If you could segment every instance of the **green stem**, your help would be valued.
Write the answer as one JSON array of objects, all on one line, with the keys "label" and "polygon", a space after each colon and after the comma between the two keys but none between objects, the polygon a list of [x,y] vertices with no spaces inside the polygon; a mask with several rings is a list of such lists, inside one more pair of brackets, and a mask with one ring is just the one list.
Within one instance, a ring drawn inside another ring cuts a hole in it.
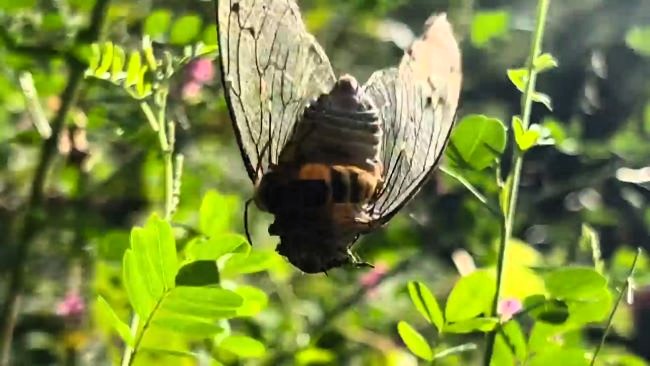
[{"label": "green stem", "polygon": [[[48,171],[55,156],[59,138],[69,114],[76,102],[83,83],[85,67],[76,58],[68,54],[64,55],[70,71],[67,84],[61,96],[62,104],[51,124],[51,135],[43,141],[38,162],[32,183],[22,226],[13,243],[14,248],[13,266],[9,276],[6,294],[6,302],[0,318],[1,331],[0,340],[0,366],[8,366],[10,362],[12,339],[19,307],[21,293],[24,287],[26,262],[33,239],[45,220],[43,209],[44,189]],[[100,38],[104,24],[110,0],[97,0],[91,13],[90,28],[76,36],[79,41],[88,39],[94,41]],[[12,44],[17,52],[26,51],[17,45]]]},{"label": "green stem", "polygon": [[[170,223],[178,198],[175,194],[175,175],[180,179],[180,166],[175,172],[173,158],[173,152],[175,137],[175,129],[172,121],[166,121],[166,111],[168,92],[167,87],[163,85],[158,89],[154,98],[158,113],[155,113],[149,104],[145,102],[140,103],[141,108],[146,118],[153,130],[157,133],[160,149],[163,155],[164,175],[164,219]],[[142,340],[156,311],[162,300],[162,297],[150,315],[144,322],[141,328],[139,325],[139,318],[136,313],[132,318],[130,329],[135,341],[133,347],[127,345],[124,350],[121,365],[126,366],[132,365],[138,352]]]},{"label": "green stem", "polygon": [[[523,161],[523,153],[515,147],[515,160],[513,169],[503,189],[505,193],[504,212],[501,222],[501,235],[498,254],[497,265],[496,291],[491,310],[493,316],[497,316],[498,304],[503,281],[503,276],[507,247],[511,237],[516,209],[519,185]],[[528,79],[522,99],[522,120],[524,128],[529,127],[537,74],[534,65],[536,59],[541,53],[544,30],[550,0],[538,0],[536,16],[536,27],[533,37],[527,65]],[[496,332],[489,332],[487,342],[484,365],[489,366],[494,350],[494,345],[496,338]]]},{"label": "green stem", "polygon": [[638,248],[632,264],[630,268],[624,285],[619,294],[616,302],[610,313],[607,321],[605,330],[601,338],[600,342],[595,350],[591,360],[590,365],[593,366],[595,362],[600,351],[604,345],[608,334],[611,328],[613,323],[613,319],[618,308],[623,298],[628,291],[631,284],[638,260],[642,251],[641,248]]}]

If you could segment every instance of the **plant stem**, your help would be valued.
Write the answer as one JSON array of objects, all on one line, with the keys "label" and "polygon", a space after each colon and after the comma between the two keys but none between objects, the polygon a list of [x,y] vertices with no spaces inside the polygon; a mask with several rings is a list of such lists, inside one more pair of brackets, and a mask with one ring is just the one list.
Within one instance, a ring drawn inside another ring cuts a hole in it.
[{"label": "plant stem", "polygon": [[[8,366],[10,362],[12,339],[19,307],[21,293],[24,287],[26,263],[32,241],[45,219],[43,210],[44,190],[48,171],[55,156],[59,137],[71,110],[76,103],[83,82],[85,67],[75,58],[66,54],[66,59],[69,71],[69,78],[66,86],[61,96],[61,106],[51,123],[51,135],[43,141],[39,159],[31,186],[29,198],[26,207],[23,224],[13,244],[14,248],[13,266],[9,276],[6,300],[0,319],[2,327],[0,338],[0,366]],[[84,32],[78,33],[77,41],[94,41],[100,38],[108,8],[111,0],[98,0],[95,4],[91,14],[90,27]]]},{"label": "plant stem", "polygon": [[[160,149],[163,155],[164,175],[164,219],[170,223],[178,198],[175,194],[175,187],[177,184],[174,180],[175,174],[180,180],[180,167],[175,173],[173,158],[173,152],[175,137],[175,129],[172,121],[166,121],[166,109],[168,93],[167,85],[163,85],[157,90],[157,94],[153,99],[156,101],[157,113],[154,113],[150,105],[146,102],[139,103],[146,118],[153,130],[157,133]],[[126,366],[132,365],[139,350],[140,344],[156,310],[160,304],[159,301],[151,314],[144,322],[141,328],[139,325],[139,318],[137,314],[133,315],[130,326],[131,332],[135,341],[133,347],[126,345],[123,353],[121,365]]]},{"label": "plant stem", "polygon": [[[496,291],[491,310],[492,316],[496,316],[503,279],[507,247],[511,237],[516,209],[519,185],[523,161],[523,152],[519,151],[515,143],[515,158],[514,167],[507,180],[504,188],[505,198],[503,205],[504,212],[501,222],[501,235],[498,254],[497,265]],[[550,0],[538,0],[536,15],[536,27],[533,36],[527,65],[528,79],[522,99],[522,120],[524,128],[529,127],[537,74],[534,65],[537,58],[541,53],[544,30]],[[484,366],[489,366],[493,354],[496,337],[496,331],[488,333],[486,351],[484,361]]]},{"label": "plant stem", "polygon": [[595,350],[591,360],[590,365],[593,366],[597,358],[597,356],[604,345],[608,334],[611,328],[615,314],[623,298],[627,292],[631,284],[636,266],[642,250],[638,248],[632,264],[628,272],[623,288],[621,289],[613,308],[608,317],[605,330],[601,338],[600,342]]}]

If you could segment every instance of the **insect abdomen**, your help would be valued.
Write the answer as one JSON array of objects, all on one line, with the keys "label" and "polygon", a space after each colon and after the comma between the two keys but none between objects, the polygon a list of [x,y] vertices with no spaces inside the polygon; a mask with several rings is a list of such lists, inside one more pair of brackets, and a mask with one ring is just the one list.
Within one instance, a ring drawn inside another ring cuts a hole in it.
[{"label": "insect abdomen", "polygon": [[256,200],[260,208],[273,213],[307,209],[317,209],[334,204],[363,204],[369,201],[375,193],[379,180],[377,176],[367,171],[354,166],[329,165],[317,163],[308,163],[296,168],[293,172],[278,172],[270,173],[264,176],[258,188]]}]

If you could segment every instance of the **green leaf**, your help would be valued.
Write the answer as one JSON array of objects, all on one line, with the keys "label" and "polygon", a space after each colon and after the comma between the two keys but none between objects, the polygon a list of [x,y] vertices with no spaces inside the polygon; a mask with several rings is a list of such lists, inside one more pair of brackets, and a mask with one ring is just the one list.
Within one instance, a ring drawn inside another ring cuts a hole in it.
[{"label": "green leaf", "polygon": [[166,313],[154,317],[151,323],[158,327],[198,338],[202,338],[212,336],[223,331],[223,328],[219,326],[216,322],[208,320],[204,318],[190,316],[182,314]]},{"label": "green leaf", "polygon": [[131,247],[142,271],[146,273],[152,296],[157,297],[164,291],[175,287],[175,279],[178,269],[175,240],[169,223],[161,219],[157,215],[152,215],[143,228],[133,228],[131,235]]},{"label": "green leaf", "polygon": [[594,268],[599,274],[604,275],[604,263],[601,252],[599,239],[598,234],[592,227],[587,224],[583,224],[582,227],[580,241],[580,247],[584,249],[590,250],[592,254],[592,259],[594,263]]},{"label": "green leaf", "polygon": [[123,259],[123,275],[125,288],[131,305],[137,314],[142,318],[146,318],[150,313],[154,305],[154,300],[156,297],[151,294],[145,278],[141,272],[141,270],[137,263],[137,261],[132,249],[128,249],[125,253]]},{"label": "green leaf", "polygon": [[0,0],[0,11],[5,11],[10,14],[20,10],[25,10],[34,8],[37,4],[37,0]]},{"label": "green leaf", "polygon": [[580,349],[554,348],[550,348],[552,349],[540,352],[534,355],[527,364],[529,366],[545,366],[557,364],[560,359],[562,366],[588,366],[589,364],[584,351]]},{"label": "green leaf", "polygon": [[138,84],[141,75],[140,73],[142,66],[141,56],[139,52],[134,52],[130,55],[128,63],[126,79],[125,84],[126,87],[130,87]]},{"label": "green leaf", "polygon": [[196,261],[190,262],[182,266],[179,270],[175,280],[177,286],[202,286],[219,285],[220,279],[219,270],[217,264],[214,260],[200,260]]},{"label": "green leaf", "polygon": [[461,321],[473,318],[480,315],[489,313],[496,290],[496,286],[494,278],[485,270],[478,270],[466,276],[461,277],[457,282],[448,297],[445,309],[445,317],[447,324]]},{"label": "green leaf", "polygon": [[188,259],[193,260],[217,260],[226,254],[235,253],[248,253],[250,247],[247,242],[246,238],[241,235],[228,233],[229,234],[221,234],[214,236],[207,240],[201,238],[193,239],[187,246],[185,252]]},{"label": "green leaf", "polygon": [[126,58],[124,50],[120,47],[114,45],[113,56],[113,60],[111,66],[111,81],[116,82],[123,78],[123,74],[124,74],[123,70],[125,63]]},{"label": "green leaf", "polygon": [[212,46],[217,47],[212,49],[215,51],[218,50],[218,38],[216,30],[217,28],[215,24],[210,24],[204,28],[204,31],[202,37],[202,41],[205,45]]},{"label": "green leaf", "polygon": [[553,299],[547,299],[542,295],[535,295],[527,297],[524,301],[524,307],[527,309],[530,316],[539,321],[556,325],[565,323],[569,317],[569,307],[564,301]]},{"label": "green leaf", "polygon": [[231,224],[232,213],[235,209],[237,198],[233,196],[222,195],[212,189],[206,193],[201,203],[199,211],[199,230],[209,237],[220,235],[229,230]]},{"label": "green leaf", "polygon": [[557,67],[558,65],[557,59],[554,58],[551,54],[547,53],[543,53],[536,58],[534,62],[534,67],[537,72],[542,72]]},{"label": "green leaf", "polygon": [[416,308],[424,318],[428,320],[431,324],[435,325],[439,332],[443,332],[444,321],[441,309],[435,298],[425,284],[417,281],[411,281],[408,285],[408,289],[411,300]]},{"label": "green leaf", "polygon": [[524,333],[521,328],[520,324],[515,320],[511,320],[506,323],[502,325],[501,332],[498,333],[498,337],[502,339],[504,343],[510,346],[516,359],[521,362],[525,361],[527,357],[527,341]]},{"label": "green leaf", "polygon": [[495,164],[497,160],[505,149],[506,143],[506,129],[502,122],[497,119],[489,118],[483,115],[471,115],[462,119],[454,129],[452,133],[450,144],[446,151],[453,164],[461,168],[466,167],[476,170],[482,170]]},{"label": "green leaf", "polygon": [[336,355],[332,352],[325,349],[310,347],[300,351],[295,354],[295,363],[301,366],[325,364],[329,364],[333,363],[336,359]]},{"label": "green leaf", "polygon": [[173,24],[170,33],[170,43],[178,45],[185,45],[191,43],[199,34],[201,32],[202,20],[198,15],[186,15],[177,19]]},{"label": "green leaf", "polygon": [[150,14],[145,20],[144,25],[144,33],[150,36],[151,38],[160,40],[166,34],[169,29],[172,15],[170,10],[166,9],[157,9]]},{"label": "green leaf", "polygon": [[625,37],[625,41],[627,45],[641,55],[650,57],[650,26],[640,27],[637,26],[629,30]]},{"label": "green leaf", "polygon": [[587,267],[564,267],[555,270],[544,277],[546,288],[551,297],[566,300],[589,300],[591,296],[600,292],[607,284],[607,280],[593,268]]},{"label": "green leaf", "polygon": [[529,130],[525,130],[521,119],[519,116],[513,116],[512,123],[515,141],[521,151],[526,151],[537,144],[537,142],[541,135],[540,131],[531,129]]},{"label": "green leaf", "polygon": [[129,233],[122,230],[113,230],[105,233],[96,245],[98,257],[103,260],[116,262],[121,261],[126,250],[129,246]]},{"label": "green leaf", "polygon": [[90,45],[91,54],[88,60],[89,65],[85,72],[86,77],[95,75],[95,71],[99,66],[101,59],[101,49],[99,44],[94,43]]},{"label": "green leaf", "polygon": [[268,297],[264,291],[252,286],[243,285],[236,288],[234,292],[241,296],[243,300],[242,305],[237,310],[237,316],[243,317],[246,316],[250,317],[256,315],[266,307],[268,303]]},{"label": "green leaf", "polygon": [[[528,80],[528,70],[524,68],[519,68],[515,69],[507,69],[507,75],[509,79],[518,90],[523,93],[525,92],[526,84]],[[547,107],[547,109],[552,110],[552,105],[551,100],[549,96],[545,94],[540,92],[534,91],[532,97],[532,101],[541,103]]]},{"label": "green leaf", "polygon": [[230,335],[223,339],[218,345],[219,348],[233,353],[239,357],[244,359],[253,358],[259,358],[265,355],[266,349],[263,343],[251,337],[239,335]]},{"label": "green leaf", "polygon": [[510,12],[499,10],[492,10],[490,11],[480,11],[476,12],[471,25],[471,34],[470,36],[472,44],[480,48],[488,45],[491,40],[500,38],[507,34],[510,18]]},{"label": "green leaf", "polygon": [[177,357],[187,358],[191,358],[195,360],[199,357],[199,354],[193,352],[178,350],[162,348],[155,348],[146,346],[140,347],[140,351],[146,353],[150,353],[156,356],[165,355]]},{"label": "green leaf", "polygon": [[181,309],[187,309],[183,312],[198,314],[191,310],[202,307],[209,310],[212,309],[235,310],[242,305],[243,301],[242,297],[233,291],[215,287],[202,287],[180,286],[171,290],[160,307],[165,310],[169,306]]},{"label": "green leaf", "polygon": [[133,346],[134,340],[130,330],[129,326],[119,318],[112,308],[105,300],[102,296],[98,296],[97,301],[98,311],[103,314],[108,320],[113,328],[118,334],[123,341],[129,346]]},{"label": "green leaf", "polygon": [[257,251],[250,252],[250,254],[245,253],[235,254],[226,261],[221,271],[222,276],[227,277],[235,275],[247,274],[259,272],[266,270],[270,268],[277,256],[274,252],[257,250]]},{"label": "green leaf", "polygon": [[489,332],[495,329],[499,322],[498,318],[475,318],[467,319],[452,323],[447,323],[445,326],[445,333],[456,333],[460,334],[476,332]]},{"label": "green leaf", "polygon": [[422,335],[409,324],[404,321],[399,321],[397,328],[398,332],[401,338],[407,347],[412,353],[421,358],[430,362],[433,358],[433,352],[431,348],[427,342]]},{"label": "green leaf", "polygon": [[113,43],[109,42],[105,42],[101,48],[101,60],[98,67],[94,71],[95,77],[100,78],[106,78],[109,76],[108,72],[110,68],[113,61],[113,57],[114,47]]}]

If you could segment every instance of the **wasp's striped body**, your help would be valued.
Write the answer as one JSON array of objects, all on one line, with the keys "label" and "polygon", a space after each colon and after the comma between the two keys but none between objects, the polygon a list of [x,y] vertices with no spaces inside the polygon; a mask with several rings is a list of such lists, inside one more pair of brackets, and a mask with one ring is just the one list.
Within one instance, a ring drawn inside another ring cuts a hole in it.
[{"label": "wasp's striped body", "polygon": [[[282,239],[277,251],[304,271],[311,273],[342,264],[348,260],[348,246],[357,235],[368,230],[372,221],[366,208],[376,197],[381,187],[382,171],[379,159],[381,135],[377,112],[371,101],[364,94],[353,77],[345,75],[340,78],[330,93],[323,94],[307,108],[297,130],[280,155],[279,163],[263,175],[256,189],[255,201],[258,207],[275,215],[276,219],[269,229],[269,233]],[[314,252],[316,247],[318,255],[301,255]],[[303,243],[312,249],[305,251]]]},{"label": "wasp's striped body", "polygon": [[352,76],[344,75],[337,79],[324,51],[306,30],[294,0],[218,0],[217,13],[221,66],[225,94],[243,159],[249,175],[255,186],[255,202],[259,208],[274,215],[275,219],[268,232],[281,238],[276,250],[304,272],[321,272],[347,263],[360,264],[349,250],[358,236],[385,224],[414,196],[439,161],[450,134],[459,97],[461,77],[459,49],[445,16],[433,16],[427,22],[423,36],[415,40],[398,66],[376,71],[362,87]]}]

